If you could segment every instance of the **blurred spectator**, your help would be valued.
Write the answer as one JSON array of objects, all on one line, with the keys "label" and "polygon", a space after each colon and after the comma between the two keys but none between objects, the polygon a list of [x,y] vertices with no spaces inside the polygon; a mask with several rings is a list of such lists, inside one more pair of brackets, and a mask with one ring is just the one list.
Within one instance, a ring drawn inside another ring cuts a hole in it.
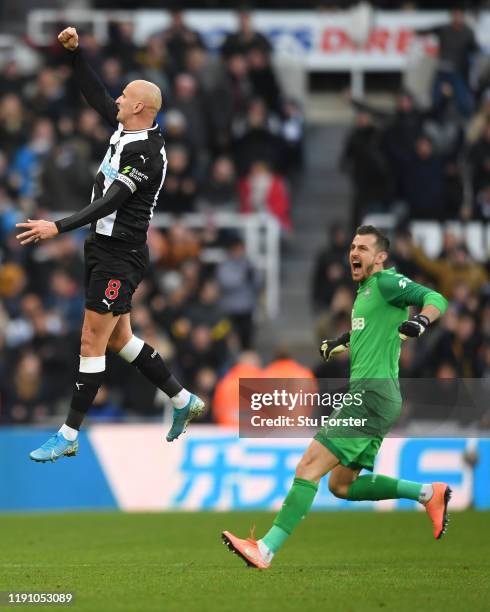
[{"label": "blurred spectator", "polygon": [[221,156],[216,158],[212,165],[211,170],[201,189],[201,202],[204,207],[211,210],[228,210],[234,212],[238,211],[238,196],[237,183],[233,161],[228,156]]},{"label": "blurred spectator", "polygon": [[258,161],[253,163],[250,169],[250,173],[239,181],[240,205],[240,209],[242,213],[261,212],[267,212],[275,217],[281,226],[282,230],[289,231],[293,228],[290,216],[290,205],[289,196],[286,184],[283,178],[279,174],[274,174],[266,162],[262,162]]},{"label": "blurred spectator", "polygon": [[237,13],[238,26],[238,30],[230,34],[226,37],[221,49],[222,54],[227,57],[237,54],[242,54],[244,55],[253,50],[258,50],[264,53],[268,54],[272,51],[272,47],[268,39],[261,34],[253,30],[251,14],[246,10],[242,10]]},{"label": "blurred spectator", "polygon": [[20,305],[22,298],[22,293],[26,286],[27,282],[26,276],[24,270],[18,264],[11,262],[7,262],[0,267],[0,296],[4,307],[10,316],[16,316],[20,309]]},{"label": "blurred spectator", "polygon": [[468,158],[469,164],[471,168],[473,191],[475,197],[490,184],[490,120],[488,120],[483,129],[481,137],[470,147]]},{"label": "blurred spectator", "polygon": [[109,42],[106,48],[106,53],[108,57],[117,58],[121,65],[123,72],[129,72],[137,68],[136,57],[138,48],[133,41],[134,33],[134,22],[131,20],[120,22],[111,22],[109,25]]},{"label": "blurred spectator", "polygon": [[192,142],[188,135],[187,124],[186,118],[182,112],[176,109],[172,109],[165,113],[165,134],[166,150],[170,149],[175,145],[185,149],[189,162],[189,166],[194,172],[195,166],[195,150]]},{"label": "blurred spectator", "polygon": [[39,73],[35,84],[31,84],[28,88],[27,96],[30,104],[34,106],[38,115],[48,117],[54,121],[58,119],[67,108],[68,102],[66,97],[65,86],[60,71],[52,68],[43,68]]},{"label": "blurred spectator", "polygon": [[48,404],[50,399],[49,386],[50,379],[43,375],[41,359],[34,352],[25,352],[15,365],[10,377],[10,384],[4,386],[3,390],[2,421],[12,424],[39,422],[48,415]]},{"label": "blurred spectator", "polygon": [[477,333],[475,319],[469,312],[463,311],[458,318],[453,332],[445,333],[439,340],[434,350],[435,364],[447,363],[453,366],[458,377],[471,378],[477,377],[478,373],[478,351],[480,340]]},{"label": "blurred spectator", "polygon": [[402,195],[408,206],[408,212],[411,219],[438,219],[443,217],[444,161],[442,156],[435,152],[431,140],[424,136],[420,136],[416,141],[414,148],[403,161],[403,172],[401,181]]},{"label": "blurred spectator", "polygon": [[18,63],[14,58],[11,58],[6,61],[3,66],[0,82],[0,96],[4,96],[6,94],[13,94],[20,95],[25,79],[21,76]]},{"label": "blurred spectator", "polygon": [[200,245],[199,240],[195,233],[181,223],[175,223],[170,227],[161,244],[161,261],[167,269],[178,268],[184,261],[198,257],[200,250]]},{"label": "blurred spectator", "polygon": [[304,130],[305,128],[304,124],[305,120],[303,112],[299,104],[293,100],[287,100],[283,105],[282,110],[284,118],[281,130],[281,135],[283,139],[285,148],[285,159],[284,166],[285,174],[289,177],[298,176],[303,166],[303,147],[305,134]]},{"label": "blurred spectator", "polygon": [[486,184],[476,195],[473,211],[473,218],[481,220],[486,221],[490,220],[490,184]]},{"label": "blurred spectator", "polygon": [[147,39],[144,49],[139,51],[136,56],[138,66],[135,70],[135,76],[153,82],[159,86],[162,92],[164,106],[166,106],[169,87],[169,81],[168,72],[169,60],[167,48],[161,36],[154,34]]},{"label": "blurred spectator", "polygon": [[183,342],[178,350],[177,357],[177,363],[184,378],[188,383],[191,388],[195,387],[196,381],[203,369],[211,368],[219,373],[226,365],[228,358],[228,353],[226,346],[214,340],[211,329],[208,325],[198,324],[193,328],[187,341]]},{"label": "blurred spectator", "polygon": [[488,279],[487,273],[484,267],[472,260],[466,247],[462,244],[456,244],[441,258],[434,260],[427,257],[421,248],[415,246],[412,252],[415,263],[426,272],[433,277],[437,284],[437,289],[445,296],[449,298],[453,298],[455,289],[460,282],[465,282],[471,290],[479,291]]},{"label": "blurred spectator", "polygon": [[467,132],[467,141],[469,145],[472,145],[479,141],[484,131],[486,126],[490,121],[490,89],[488,89],[483,93],[480,109],[471,119],[468,125]]},{"label": "blurred spectator", "polygon": [[115,99],[119,97],[126,83],[124,82],[121,63],[117,57],[109,57],[104,60],[101,66],[101,77],[104,84],[111,96]]},{"label": "blurred spectator", "polygon": [[208,94],[215,85],[217,77],[217,72],[219,68],[215,61],[212,60],[204,48],[200,45],[196,45],[187,49],[185,57],[185,72],[194,77],[198,85],[198,89],[201,93]]},{"label": "blurred spectator", "polygon": [[441,88],[445,83],[449,83],[453,89],[458,106],[462,115],[468,117],[472,111],[473,103],[471,91],[468,82],[470,57],[478,48],[472,28],[465,23],[464,7],[452,9],[450,23],[446,25],[429,29],[419,30],[419,33],[433,34],[438,38],[439,46],[439,62],[433,85],[433,92],[434,104],[438,103],[441,96]]},{"label": "blurred spectator", "polygon": [[[84,54],[91,65],[96,66],[100,66],[102,63],[105,56],[104,49],[102,45],[97,38],[94,33],[88,30],[84,31],[82,30],[78,32],[79,36],[79,43],[84,52]],[[59,49],[59,44],[57,44],[55,48]]]},{"label": "blurred spectator", "polygon": [[204,165],[207,159],[208,131],[208,118],[203,101],[197,89],[197,83],[195,78],[189,74],[181,73],[175,79],[174,93],[169,103],[169,109],[179,111],[184,115],[186,123],[186,134],[191,143],[196,154],[200,165]]},{"label": "blurred spectator", "polygon": [[269,116],[267,107],[262,100],[256,98],[250,104],[245,121],[235,127],[236,136],[233,145],[233,153],[239,176],[247,174],[255,161],[260,160],[265,162],[276,172],[284,168],[285,162],[285,143],[277,132],[279,127]]},{"label": "blurred spectator", "polygon": [[221,379],[217,383],[212,403],[213,421],[220,425],[230,427],[237,429],[239,424],[239,389],[240,379],[250,378],[255,379],[263,377],[260,357],[257,353],[250,351],[245,351],[239,354],[236,364],[231,367]]},{"label": "blurred spectator", "polygon": [[390,256],[389,263],[396,267],[396,270],[400,273],[412,279],[416,279],[420,271],[419,267],[414,261],[412,252],[413,248],[412,238],[410,232],[405,228],[399,228],[396,232],[390,246]]},{"label": "blurred spectator", "polygon": [[77,130],[75,136],[77,143],[81,150],[80,155],[87,155],[91,162],[92,166],[92,175],[96,173],[100,161],[104,156],[107,149],[107,141],[108,133],[102,124],[100,117],[94,109],[90,108],[85,108],[79,113],[77,124]]},{"label": "blurred spectator", "polygon": [[78,146],[76,139],[69,139],[56,145],[49,156],[44,159],[40,171],[39,182],[40,194],[38,201],[40,206],[52,211],[67,211],[74,212],[86,206],[90,201],[93,182],[93,175],[90,162],[89,151],[84,147]]},{"label": "blurred spectator", "polygon": [[25,113],[22,101],[20,97],[14,93],[8,93],[0,99],[0,137],[2,145],[2,151],[5,155],[10,156],[28,139],[27,124],[25,117]]},{"label": "blurred spectator", "polygon": [[186,26],[184,22],[184,15],[182,11],[178,9],[170,11],[170,26],[162,32],[162,39],[165,44],[172,62],[172,67],[175,74],[183,71],[185,67],[185,59],[187,50],[198,45],[204,47],[202,39],[199,33]]},{"label": "blurred spectator", "polygon": [[180,214],[193,211],[196,196],[197,184],[191,172],[191,164],[187,149],[180,145],[173,145],[168,149],[167,154],[168,163],[165,181],[165,188],[161,191],[159,199],[158,210],[162,212]]},{"label": "blurred spectator", "polygon": [[349,243],[347,233],[344,227],[339,224],[334,224],[328,228],[327,235],[326,246],[317,254],[314,265],[311,286],[311,296],[313,308],[317,310],[328,307],[336,290],[340,284],[345,283],[349,270],[347,258],[347,254],[349,249]]},{"label": "blurred spectator", "polygon": [[220,287],[221,295],[220,305],[223,311],[229,318],[240,341],[240,345],[243,350],[249,349],[252,345],[253,335],[253,318],[257,302],[260,285],[260,280],[256,271],[246,256],[244,242],[238,238],[231,238],[227,250],[228,257],[217,266],[216,277]]},{"label": "blurred spectator", "polygon": [[271,64],[268,52],[258,48],[251,48],[247,55],[249,67],[249,75],[255,96],[263,100],[270,111],[280,113],[282,108],[280,87]]},{"label": "blurred spectator", "polygon": [[437,289],[445,296],[452,298],[456,287],[459,282],[463,281],[468,284],[471,290],[479,291],[488,279],[486,271],[482,265],[475,262],[471,258],[466,247],[462,244],[458,244],[453,248],[442,258],[434,260],[426,256],[422,249],[415,247],[413,250],[413,257],[416,264],[433,277],[437,284]]},{"label": "blurred spectator", "polygon": [[401,176],[401,170],[399,167],[399,160],[404,158],[405,152],[413,149],[416,139],[422,131],[425,115],[415,105],[413,97],[407,91],[400,91],[395,99],[395,112],[387,124],[383,137],[383,146],[390,162],[394,169],[398,187]]},{"label": "blurred spectator", "polygon": [[193,325],[198,325],[202,324],[210,327],[212,339],[216,343],[223,344],[222,349],[226,351],[226,345],[231,329],[230,323],[220,305],[220,291],[218,283],[215,279],[207,279],[203,283],[200,289],[197,301],[193,302],[187,309],[187,315]]},{"label": "blurred spectator", "polygon": [[293,359],[288,349],[284,347],[276,347],[273,361],[263,369],[263,377],[268,378],[279,379],[284,378],[315,379],[314,373],[308,368],[304,366],[297,361]]},{"label": "blurred spectator", "polygon": [[368,212],[378,212],[386,210],[390,193],[390,175],[387,162],[383,154],[381,146],[381,131],[374,126],[372,115],[364,111],[357,114],[355,126],[348,135],[340,161],[340,168],[350,175],[354,192],[352,201],[353,215],[353,222],[356,226]]},{"label": "blurred spectator", "polygon": [[231,133],[232,125],[237,119],[241,120],[245,117],[252,95],[252,85],[249,77],[247,61],[243,54],[234,54],[227,59],[222,75],[209,94],[208,103],[211,125],[212,143],[214,148],[220,152],[229,148],[231,143]]},{"label": "blurred spectator", "polygon": [[16,154],[10,169],[10,184],[18,191],[19,195],[31,198],[39,194],[39,185],[38,180],[43,162],[49,154],[54,144],[55,136],[53,123],[48,119],[38,119],[34,125],[32,131],[32,136],[28,143],[20,148]]},{"label": "blurred spectator", "polygon": [[61,269],[56,269],[51,276],[51,291],[47,301],[47,308],[54,311],[59,316],[67,330],[75,333],[80,328],[84,304],[83,294],[81,288],[74,279],[65,271]]}]

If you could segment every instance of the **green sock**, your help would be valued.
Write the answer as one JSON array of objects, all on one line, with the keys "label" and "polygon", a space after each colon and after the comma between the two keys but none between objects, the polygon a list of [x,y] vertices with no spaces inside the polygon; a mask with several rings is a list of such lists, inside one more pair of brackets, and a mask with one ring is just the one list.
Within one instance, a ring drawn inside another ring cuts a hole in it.
[{"label": "green sock", "polygon": [[276,553],[310,509],[319,486],[314,482],[299,478],[295,478],[292,486],[281,508],[274,521],[273,526],[262,539],[264,543],[272,552]]},{"label": "green sock", "polygon": [[423,485],[420,483],[373,474],[358,477],[349,487],[347,495],[347,499],[354,501],[358,501],[369,500],[374,501],[386,499],[397,499],[404,498],[418,501],[419,500]]}]

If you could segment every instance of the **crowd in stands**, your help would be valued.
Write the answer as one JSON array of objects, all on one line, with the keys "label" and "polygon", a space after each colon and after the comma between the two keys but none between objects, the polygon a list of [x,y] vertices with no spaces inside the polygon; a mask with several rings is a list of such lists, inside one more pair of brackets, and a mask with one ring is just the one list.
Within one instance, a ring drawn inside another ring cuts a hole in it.
[{"label": "crowd in stands", "polygon": [[[432,85],[432,101],[428,108],[421,108],[410,92],[403,90],[396,95],[393,112],[378,108],[357,99],[349,98],[356,113],[354,126],[347,135],[339,166],[350,178],[352,190],[352,228],[370,213],[388,213],[397,228],[393,240],[391,261],[398,271],[423,284],[434,287],[449,299],[448,312],[436,327],[416,344],[405,342],[401,351],[400,374],[405,377],[432,377],[444,379],[488,377],[490,370],[490,261],[475,261],[466,243],[449,231],[445,232],[442,250],[435,260],[428,258],[421,248],[415,245],[407,228],[410,219],[445,221],[449,220],[489,222],[490,218],[490,77],[484,69],[470,80],[470,68],[479,54],[476,38],[461,8],[452,11],[448,25],[419,32],[437,36],[439,52]],[[311,295],[314,309],[319,313],[319,336],[335,335],[348,327],[352,303],[354,298],[345,256],[348,238],[343,228],[335,226],[330,230],[327,246],[317,257],[313,278]],[[341,359],[320,367],[319,374],[331,376],[345,376],[349,362]]]},{"label": "crowd in stands", "polygon": [[339,166],[349,176],[352,186],[353,226],[369,212],[392,212],[400,221],[404,219],[490,219],[490,74],[482,68],[471,88],[470,83],[470,69],[479,51],[472,28],[466,23],[464,11],[458,9],[451,12],[451,20],[447,25],[418,32],[422,36],[431,34],[439,40],[439,54],[432,86],[432,103],[422,109],[410,91],[402,90],[396,96],[393,112],[374,107],[361,100],[351,99],[356,112],[355,123],[347,137]]},{"label": "crowd in stands", "polygon": [[[219,56],[209,54],[198,33],[188,28],[177,10],[167,30],[152,34],[142,48],[134,45],[131,23],[112,24],[110,42],[104,48],[90,32],[80,32],[81,47],[114,97],[133,78],[151,79],[162,87],[165,110],[158,119],[164,129],[169,169],[156,211],[173,212],[176,221],[164,231],[149,229],[150,271],[134,295],[132,318],[135,333],[157,349],[183,383],[204,398],[209,408],[203,420],[236,425],[237,407],[229,408],[240,376],[257,377],[285,373],[308,377],[312,375],[282,349],[270,364],[264,364],[256,351],[254,318],[263,282],[246,255],[241,235],[216,230],[211,217],[218,211],[244,212],[267,211],[276,217],[285,235],[291,230],[291,184],[301,167],[304,121],[299,104],[284,97],[272,66],[270,43],[253,29],[248,13],[240,13],[238,31],[226,37]],[[78,210],[89,202],[94,174],[104,155],[110,133],[97,114],[82,101],[73,78],[69,54],[53,39],[51,47],[36,49],[41,67],[33,74],[20,74],[15,62],[7,62],[0,75],[0,424],[41,423],[66,409],[77,367],[84,298],[83,243],[87,230],[78,230],[37,246],[20,247],[15,237],[16,221]],[[408,93],[399,94],[395,114],[381,113],[356,100],[359,113],[342,155],[342,167],[353,179],[355,222],[368,212],[394,210],[399,218],[490,218],[490,97],[482,90],[470,103],[482,109],[468,118],[456,95],[454,81],[440,77],[432,109],[420,110]],[[440,257],[432,262],[413,243],[403,224],[393,240],[392,260],[400,272],[442,291],[451,300],[447,316],[423,339],[402,346],[401,376],[478,377],[490,375],[490,296],[487,267],[472,260],[466,247],[448,233]],[[330,229],[326,248],[317,257],[312,284],[312,302],[318,317],[318,338],[338,335],[349,329],[354,292],[346,259],[351,228],[336,226]],[[162,397],[133,367],[109,353],[106,385],[101,388],[91,415],[95,419],[161,418]],[[347,353],[315,370],[318,376],[344,377],[348,374]],[[180,215],[202,210],[211,221],[202,232],[190,230]],[[211,245],[227,252],[221,263],[211,264],[201,255]],[[470,207],[464,197],[464,168],[470,168],[473,191]]]},{"label": "crowd in stands", "polygon": [[[133,319],[136,332],[158,348],[182,382],[209,401],[217,382],[241,353],[254,346],[254,317],[264,280],[247,258],[242,237],[236,230],[217,230],[212,216],[221,211],[243,213],[267,211],[276,217],[284,233],[290,232],[291,180],[300,166],[304,124],[300,105],[284,96],[271,61],[271,45],[265,37],[254,31],[248,12],[237,14],[238,29],[224,39],[220,54],[209,54],[200,35],[186,26],[182,12],[175,10],[166,29],[152,34],[141,48],[134,44],[132,23],[111,23],[109,43],[103,47],[91,32],[79,29],[81,49],[115,99],[129,81],[139,77],[156,82],[162,88],[164,104],[158,120],[164,131],[168,164],[165,186],[154,212],[172,213],[175,221],[166,230],[150,229],[151,269],[134,298]],[[110,129],[80,95],[72,72],[71,57],[54,38],[50,46],[37,49],[32,74],[22,73],[14,60],[5,63],[0,78],[0,423],[38,422],[57,411],[70,396],[79,350],[79,337],[84,304],[83,241],[87,230],[76,231],[35,247],[21,248],[15,238],[15,222],[78,210],[90,201],[94,176],[108,145]],[[134,414],[161,415],[161,400],[150,385],[117,358],[109,359],[107,383],[96,399],[98,418],[116,418]],[[199,210],[210,220],[202,231],[190,230],[181,217]],[[211,265],[202,254],[210,247],[222,251],[222,261]]]}]

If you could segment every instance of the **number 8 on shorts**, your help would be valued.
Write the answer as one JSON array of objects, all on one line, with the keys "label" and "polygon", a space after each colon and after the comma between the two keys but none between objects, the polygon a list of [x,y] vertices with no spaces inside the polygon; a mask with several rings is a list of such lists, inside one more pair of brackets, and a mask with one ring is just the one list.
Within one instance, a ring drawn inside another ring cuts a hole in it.
[{"label": "number 8 on shorts", "polygon": [[121,286],[121,281],[115,279],[111,279],[108,283],[107,287],[105,291],[105,296],[107,299],[114,300],[118,297],[119,293],[119,290]]}]

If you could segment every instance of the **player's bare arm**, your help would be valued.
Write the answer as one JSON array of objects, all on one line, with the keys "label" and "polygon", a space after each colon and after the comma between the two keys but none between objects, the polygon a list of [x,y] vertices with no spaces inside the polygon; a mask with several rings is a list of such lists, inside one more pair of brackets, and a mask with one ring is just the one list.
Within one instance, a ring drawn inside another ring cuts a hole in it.
[{"label": "player's bare arm", "polygon": [[18,223],[17,222],[16,227],[28,230],[16,236],[22,246],[33,242],[36,243],[41,240],[45,240],[53,238],[58,235],[59,231],[55,223],[47,220],[34,220],[28,219],[28,222]]}]

